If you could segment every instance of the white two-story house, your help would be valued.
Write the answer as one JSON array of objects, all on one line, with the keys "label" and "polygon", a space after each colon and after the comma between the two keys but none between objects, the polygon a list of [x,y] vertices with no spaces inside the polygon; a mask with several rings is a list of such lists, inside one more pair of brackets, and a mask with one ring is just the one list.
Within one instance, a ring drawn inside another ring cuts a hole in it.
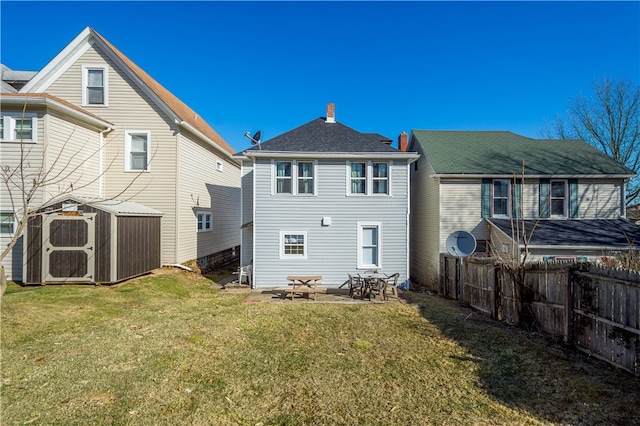
[{"label": "white two-story house", "polygon": [[[119,200],[134,203],[161,214],[160,264],[180,264],[196,260],[203,269],[236,258],[239,252],[240,164],[233,156],[234,151],[205,120],[133,62],[92,28],[87,27],[40,70],[32,73],[13,71],[3,65],[0,143],[0,163],[13,169],[22,161],[34,173],[48,173],[53,178],[37,190],[30,202],[32,209],[42,206],[61,193],[80,196],[94,200]],[[4,247],[15,233],[18,203],[12,203],[7,188],[2,188],[0,203],[2,218],[0,242]],[[8,277],[17,281],[23,280],[26,248],[23,240],[3,262]],[[14,201],[19,199],[20,188],[13,187]]]},{"label": "white two-story house", "polygon": [[419,155],[392,148],[390,139],[375,133],[361,133],[335,120],[335,104],[328,104],[326,117],[317,118],[292,130],[236,154],[242,161],[242,244],[241,263],[253,265],[253,288],[271,288],[287,284],[287,275],[321,275],[323,284],[330,287],[344,286],[349,274],[375,269],[389,274],[400,273],[400,283],[408,278],[409,212],[409,166]]}]

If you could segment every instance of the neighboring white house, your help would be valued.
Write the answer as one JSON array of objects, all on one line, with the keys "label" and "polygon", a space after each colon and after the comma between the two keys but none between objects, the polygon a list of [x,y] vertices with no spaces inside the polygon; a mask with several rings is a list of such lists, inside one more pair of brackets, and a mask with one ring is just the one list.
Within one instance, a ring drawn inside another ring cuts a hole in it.
[{"label": "neighboring white house", "polygon": [[[236,258],[239,252],[240,164],[233,156],[234,151],[200,116],[152,78],[93,29],[88,26],[37,73],[14,71],[3,65],[0,156],[3,165],[15,166],[22,152],[27,153],[29,166],[48,171],[53,167],[74,171],[64,178],[63,185],[45,187],[32,199],[32,206],[43,204],[73,183],[72,194],[101,199],[132,201],[162,213],[161,230],[161,258],[163,264],[179,264],[196,259],[203,268]],[[13,207],[5,190],[0,201],[2,224],[0,241],[4,246],[15,226]],[[24,249],[21,243],[4,264],[11,279],[22,281],[22,257],[18,251]],[[23,107],[26,111],[24,122],[22,118]]]},{"label": "neighboring white house", "polygon": [[519,259],[525,246],[521,233],[512,225],[525,223],[528,238],[528,260],[537,261],[565,258],[595,259],[613,250],[627,250],[633,242],[640,243],[640,227],[625,219],[625,184],[635,173],[581,140],[549,140],[533,139],[504,131],[444,131],[412,130],[408,150],[417,152],[422,156],[413,166],[411,174],[411,280],[428,287],[438,280],[440,253],[448,253],[444,243],[452,232],[460,230],[471,232],[478,241],[477,252]]},{"label": "neighboring white house", "polygon": [[242,161],[242,264],[253,264],[253,288],[270,288],[285,285],[287,275],[322,275],[324,285],[336,287],[344,285],[349,274],[375,269],[388,273],[400,273],[400,283],[408,278],[409,165],[419,156],[390,147],[391,140],[378,134],[359,132],[336,121],[334,105],[328,104],[326,117],[317,119],[237,154]]}]

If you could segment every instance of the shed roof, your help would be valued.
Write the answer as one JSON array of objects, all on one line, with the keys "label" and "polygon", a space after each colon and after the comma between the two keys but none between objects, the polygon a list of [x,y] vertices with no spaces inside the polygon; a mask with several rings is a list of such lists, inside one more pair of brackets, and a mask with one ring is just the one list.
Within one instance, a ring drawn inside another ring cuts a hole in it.
[{"label": "shed roof", "polygon": [[[640,226],[625,218],[615,219],[596,219],[546,220],[524,220],[527,235],[531,235],[530,247],[587,248],[618,249],[628,249],[640,245]],[[511,238],[512,235],[512,221],[508,219],[500,219],[492,218],[486,220]]]},{"label": "shed roof", "polygon": [[411,144],[418,143],[437,174],[510,175],[514,173],[521,174],[523,159],[525,163],[525,175],[562,175],[569,176],[592,175],[612,175],[630,177],[636,174],[632,171],[582,140],[533,139],[507,131],[462,131],[412,130]]},{"label": "shed roof", "polygon": [[68,195],[57,199],[47,204],[49,204],[69,200],[114,214],[117,216],[161,216],[164,214],[159,211],[141,204],[130,201],[86,197],[74,195]]}]

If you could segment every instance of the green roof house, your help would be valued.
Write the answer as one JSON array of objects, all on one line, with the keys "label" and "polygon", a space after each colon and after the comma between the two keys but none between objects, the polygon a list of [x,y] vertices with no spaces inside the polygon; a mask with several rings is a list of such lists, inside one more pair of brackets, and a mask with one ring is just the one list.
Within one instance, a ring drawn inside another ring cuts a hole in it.
[{"label": "green roof house", "polygon": [[516,230],[526,226],[528,260],[539,261],[562,258],[598,259],[608,251],[628,249],[633,241],[640,242],[640,228],[625,218],[625,184],[635,173],[581,140],[555,140],[533,139],[506,131],[448,131],[412,130],[408,149],[421,155],[411,170],[410,260],[412,281],[428,287],[437,284],[440,253],[447,253],[445,242],[451,233],[462,230],[472,233],[477,241],[476,255],[492,255],[510,259],[520,259],[525,245],[522,234]]}]

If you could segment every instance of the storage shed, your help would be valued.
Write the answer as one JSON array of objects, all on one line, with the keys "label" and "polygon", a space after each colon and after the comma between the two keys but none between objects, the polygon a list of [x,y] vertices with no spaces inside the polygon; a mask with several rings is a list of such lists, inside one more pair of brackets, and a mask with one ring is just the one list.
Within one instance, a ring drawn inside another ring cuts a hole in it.
[{"label": "storage shed", "polygon": [[110,284],[143,274],[161,266],[161,212],[130,201],[95,199],[73,196],[69,196],[50,203],[28,221],[25,232],[24,275],[24,284],[69,283],[99,283]]}]

